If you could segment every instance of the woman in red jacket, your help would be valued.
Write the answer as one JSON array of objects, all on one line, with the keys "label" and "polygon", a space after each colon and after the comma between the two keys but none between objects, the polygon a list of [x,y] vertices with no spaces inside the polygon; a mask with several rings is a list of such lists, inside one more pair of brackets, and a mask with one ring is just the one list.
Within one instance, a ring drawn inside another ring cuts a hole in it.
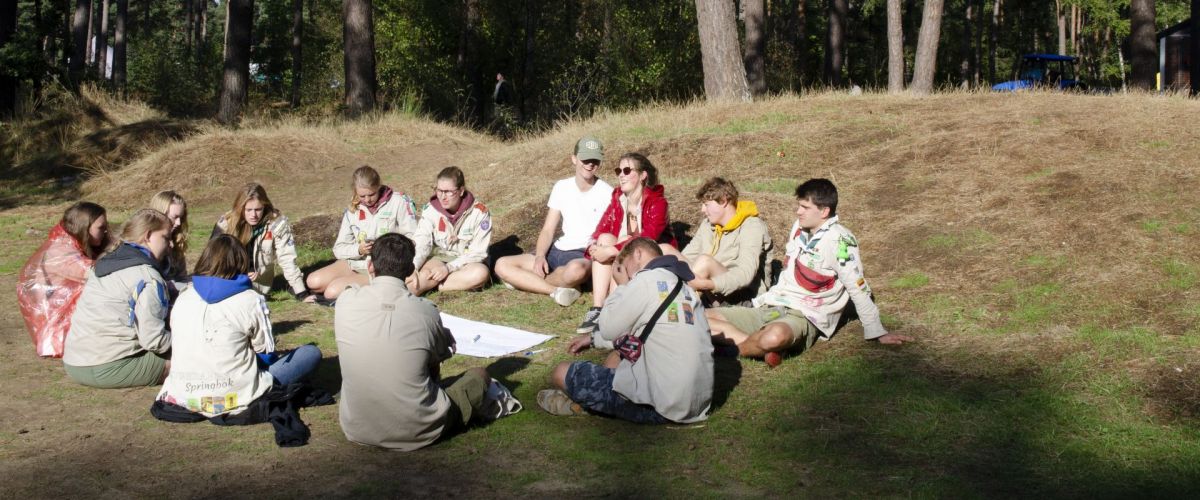
[{"label": "woman in red jacket", "polygon": [[653,239],[661,245],[677,246],[669,228],[668,204],[663,193],[663,186],[659,184],[657,170],[644,155],[637,153],[628,153],[620,157],[616,171],[619,188],[613,191],[612,199],[593,234],[586,253],[592,260],[593,308],[588,310],[582,323],[577,329],[577,333],[590,334],[597,327],[596,320],[610,289],[614,287],[612,264],[625,243],[635,238],[642,237]]}]

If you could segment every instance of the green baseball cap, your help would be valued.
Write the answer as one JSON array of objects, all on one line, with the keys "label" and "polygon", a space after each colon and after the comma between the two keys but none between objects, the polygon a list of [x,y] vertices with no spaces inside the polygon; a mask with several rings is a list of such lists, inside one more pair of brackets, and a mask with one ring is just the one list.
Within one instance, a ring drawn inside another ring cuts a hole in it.
[{"label": "green baseball cap", "polygon": [[582,138],[577,142],[575,149],[575,156],[581,161],[593,160],[602,161],[603,157],[603,145],[599,140],[594,137],[589,135]]}]

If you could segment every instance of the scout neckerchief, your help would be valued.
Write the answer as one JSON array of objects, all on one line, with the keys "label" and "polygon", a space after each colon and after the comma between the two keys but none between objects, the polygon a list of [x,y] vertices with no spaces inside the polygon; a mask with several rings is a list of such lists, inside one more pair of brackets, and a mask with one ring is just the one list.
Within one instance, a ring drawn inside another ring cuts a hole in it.
[{"label": "scout neckerchief", "polygon": [[714,234],[714,240],[711,248],[709,252],[709,256],[715,256],[719,248],[720,242],[724,234],[736,230],[747,218],[758,216],[757,205],[752,201],[739,201],[736,207],[735,214],[728,223],[723,226],[718,224],[713,224]]},{"label": "scout neckerchief", "polygon": [[820,256],[814,251],[817,245],[833,225],[839,220],[834,216],[829,219],[810,236],[806,237],[803,229],[798,229],[796,235],[803,245],[794,259],[793,266],[793,276],[801,287],[813,293],[827,290],[832,287],[837,275],[829,276],[820,273],[801,262],[800,258],[807,253],[816,256]]}]

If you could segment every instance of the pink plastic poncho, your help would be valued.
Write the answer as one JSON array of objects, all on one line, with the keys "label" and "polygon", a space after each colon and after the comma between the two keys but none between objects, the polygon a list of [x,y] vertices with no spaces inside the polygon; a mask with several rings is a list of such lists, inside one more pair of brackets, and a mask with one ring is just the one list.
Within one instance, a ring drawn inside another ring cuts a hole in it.
[{"label": "pink plastic poncho", "polygon": [[92,267],[94,260],[85,255],[79,243],[59,224],[51,230],[47,240],[28,260],[18,276],[17,293],[20,309],[39,356],[62,357],[65,337],[70,327],[70,320],[84,285],[87,270]]}]

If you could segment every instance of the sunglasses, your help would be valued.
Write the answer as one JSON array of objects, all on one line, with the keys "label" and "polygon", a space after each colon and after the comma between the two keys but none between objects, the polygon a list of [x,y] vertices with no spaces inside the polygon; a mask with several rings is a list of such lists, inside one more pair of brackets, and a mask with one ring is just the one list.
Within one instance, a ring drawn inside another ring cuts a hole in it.
[{"label": "sunglasses", "polygon": [[615,175],[628,175],[632,172],[638,171],[630,167],[618,167],[614,169]]}]

